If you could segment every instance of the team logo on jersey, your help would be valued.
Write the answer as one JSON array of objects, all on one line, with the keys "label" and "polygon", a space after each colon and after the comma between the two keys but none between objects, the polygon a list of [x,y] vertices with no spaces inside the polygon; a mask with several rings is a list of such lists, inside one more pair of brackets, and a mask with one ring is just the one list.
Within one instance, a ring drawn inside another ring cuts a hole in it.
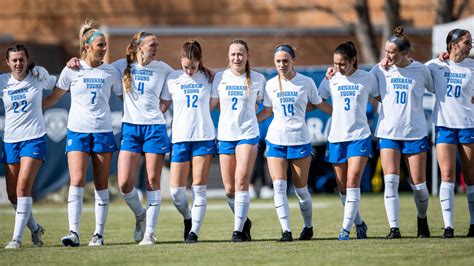
[{"label": "team logo on jersey", "polygon": [[58,108],[54,108],[46,111],[45,110],[44,117],[48,137],[53,141],[57,143],[62,141],[66,136],[67,130],[68,112],[66,109]]}]

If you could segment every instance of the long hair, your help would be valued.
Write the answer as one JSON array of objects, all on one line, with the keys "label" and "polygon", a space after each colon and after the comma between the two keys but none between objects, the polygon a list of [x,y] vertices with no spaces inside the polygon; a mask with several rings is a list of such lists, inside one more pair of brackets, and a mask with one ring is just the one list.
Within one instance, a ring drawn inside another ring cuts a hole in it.
[{"label": "long hair", "polygon": [[[283,51],[289,54],[293,60],[296,56],[295,49],[291,46],[287,44],[280,44],[276,46],[274,50],[274,54],[275,54],[280,51]],[[279,89],[281,93],[283,91],[283,87],[281,81],[281,76],[279,72],[278,71],[278,75]]]},{"label": "long hair", "polygon": [[355,61],[353,65],[353,67],[357,69],[357,51],[355,46],[353,42],[352,41],[348,41],[337,46],[335,50],[334,54],[338,54],[342,55],[345,59],[350,61],[354,59],[355,59]]},{"label": "long hair", "polygon": [[460,38],[470,33],[468,30],[462,29],[457,28],[450,31],[447,36],[446,40],[447,50],[449,54],[451,51],[451,45],[457,43],[457,40],[458,42]]},{"label": "long hair", "polygon": [[85,48],[86,44],[90,44],[91,41],[92,43],[92,38],[94,34],[97,35],[104,35],[98,30],[99,26],[98,22],[92,19],[88,19],[86,20],[85,20],[80,29],[79,34],[79,41],[80,55],[82,59],[84,59],[86,55],[86,50]]},{"label": "long hair", "polygon": [[126,55],[127,65],[125,69],[124,68],[123,84],[127,93],[129,93],[131,89],[132,78],[131,73],[131,65],[132,63],[137,61],[137,55],[138,47],[143,43],[144,39],[148,36],[153,36],[153,34],[141,31],[137,33],[133,36],[131,41],[126,50]]},{"label": "long hair", "polygon": [[182,58],[186,58],[190,60],[198,61],[199,63],[198,70],[203,72],[207,77],[210,84],[213,80],[214,76],[214,72],[203,65],[202,55],[202,51],[201,46],[199,42],[195,40],[191,40],[186,42],[185,42],[182,47],[180,53],[180,57]]},{"label": "long hair", "polygon": [[393,35],[390,36],[388,40],[389,41],[397,45],[398,48],[400,52],[407,51],[407,52],[410,50],[411,46],[411,42],[408,36],[403,33],[404,32],[404,28],[401,26],[399,26],[395,28],[393,32]]},{"label": "long hair", "polygon": [[[251,82],[251,71],[249,59],[247,56],[247,60],[245,66],[246,79],[245,83],[246,87],[246,92],[248,96],[250,94]],[[247,53],[248,56],[249,54],[249,50],[248,45],[244,40],[240,39],[236,39],[231,42],[229,46],[233,44],[238,44],[244,46],[245,49]]]}]

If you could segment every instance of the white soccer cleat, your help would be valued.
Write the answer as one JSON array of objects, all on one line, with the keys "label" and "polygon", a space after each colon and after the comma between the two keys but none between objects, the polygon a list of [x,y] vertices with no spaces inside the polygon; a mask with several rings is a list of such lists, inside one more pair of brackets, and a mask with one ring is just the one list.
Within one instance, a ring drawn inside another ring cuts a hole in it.
[{"label": "white soccer cleat", "polygon": [[142,241],[138,244],[141,246],[148,245],[154,245],[157,241],[155,234],[153,233],[147,234],[149,233],[145,233],[145,234]]},{"label": "white soccer cleat", "polygon": [[33,245],[39,247],[43,246],[43,242],[42,237],[44,234],[45,230],[42,225],[38,224],[37,223],[38,227],[37,230],[33,232],[32,230],[31,234],[31,238]]},{"label": "white soccer cleat", "polygon": [[134,233],[134,239],[137,243],[143,240],[146,226],[146,211],[143,216],[138,218],[136,218],[136,225]]},{"label": "white soccer cleat", "polygon": [[21,245],[21,242],[16,240],[14,240],[10,241],[7,245],[6,247],[5,245],[5,249],[20,249]]},{"label": "white soccer cleat", "polygon": [[104,240],[102,236],[103,235],[98,234],[94,234],[88,245],[90,247],[94,247],[103,246],[104,244]]},{"label": "white soccer cleat", "polygon": [[79,237],[77,233],[73,231],[70,231],[68,235],[64,236],[61,240],[62,244],[65,246],[67,246],[76,247],[80,245]]}]

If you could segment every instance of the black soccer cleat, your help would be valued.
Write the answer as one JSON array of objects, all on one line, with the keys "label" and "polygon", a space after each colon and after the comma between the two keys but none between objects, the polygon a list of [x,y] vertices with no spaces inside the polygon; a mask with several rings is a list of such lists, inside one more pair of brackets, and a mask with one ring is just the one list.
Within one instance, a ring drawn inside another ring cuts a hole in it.
[{"label": "black soccer cleat", "polygon": [[277,241],[282,242],[289,242],[293,241],[292,233],[289,231],[285,231],[283,232],[282,233],[282,237]]},{"label": "black soccer cleat", "polygon": [[470,226],[467,234],[466,237],[474,237],[474,224],[471,224]]},{"label": "black soccer cleat", "polygon": [[234,231],[232,235],[231,242],[243,242],[244,236],[243,232],[235,231]]},{"label": "black soccer cleat", "polygon": [[440,237],[445,239],[450,238],[454,238],[454,229],[450,227],[448,227],[444,229],[444,232],[442,236]]},{"label": "black soccer cleat", "polygon": [[367,239],[367,233],[368,227],[364,221],[362,221],[362,223],[358,225],[356,225],[356,238],[359,239]]},{"label": "black soccer cleat", "polygon": [[311,240],[313,236],[313,227],[307,228],[309,227],[304,227],[300,234],[300,235],[298,239],[299,240]]},{"label": "black soccer cleat", "polygon": [[242,234],[243,232],[243,236],[242,241],[251,241],[251,230],[252,224],[251,220],[247,217],[247,219],[245,223],[244,224]]},{"label": "black soccer cleat", "polygon": [[198,241],[198,237],[194,232],[190,232],[187,237],[185,241],[185,243],[192,244],[197,243]]},{"label": "black soccer cleat", "polygon": [[192,219],[185,219],[184,222],[184,240],[186,240],[190,231],[191,231],[192,225]]},{"label": "black soccer cleat", "polygon": [[399,228],[393,227],[394,228],[390,228],[390,232],[386,237],[386,239],[397,239],[401,238],[401,234]]},{"label": "black soccer cleat", "polygon": [[418,216],[417,221],[417,237],[420,238],[425,238],[430,237],[430,231],[429,229],[427,217],[423,218],[419,218]]}]

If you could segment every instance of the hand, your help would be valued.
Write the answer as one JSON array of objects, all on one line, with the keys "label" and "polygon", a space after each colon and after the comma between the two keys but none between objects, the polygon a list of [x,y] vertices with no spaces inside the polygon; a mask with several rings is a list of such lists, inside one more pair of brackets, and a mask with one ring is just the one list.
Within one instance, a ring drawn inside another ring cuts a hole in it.
[{"label": "hand", "polygon": [[326,72],[325,77],[326,79],[330,80],[335,74],[337,72],[335,68],[333,67],[329,67]]},{"label": "hand", "polygon": [[49,73],[44,67],[38,66],[34,66],[32,70],[31,71],[32,75],[37,78],[37,79],[41,81],[45,80],[49,77]]},{"label": "hand", "polygon": [[449,53],[445,51],[444,52],[440,52],[438,56],[438,59],[442,62],[443,62],[448,59],[449,59]]},{"label": "hand", "polygon": [[380,67],[385,70],[388,70],[390,66],[389,65],[388,60],[385,56],[379,63]]},{"label": "hand", "polygon": [[67,67],[71,69],[78,70],[80,66],[80,59],[76,57],[74,57],[70,59],[66,64]]}]

